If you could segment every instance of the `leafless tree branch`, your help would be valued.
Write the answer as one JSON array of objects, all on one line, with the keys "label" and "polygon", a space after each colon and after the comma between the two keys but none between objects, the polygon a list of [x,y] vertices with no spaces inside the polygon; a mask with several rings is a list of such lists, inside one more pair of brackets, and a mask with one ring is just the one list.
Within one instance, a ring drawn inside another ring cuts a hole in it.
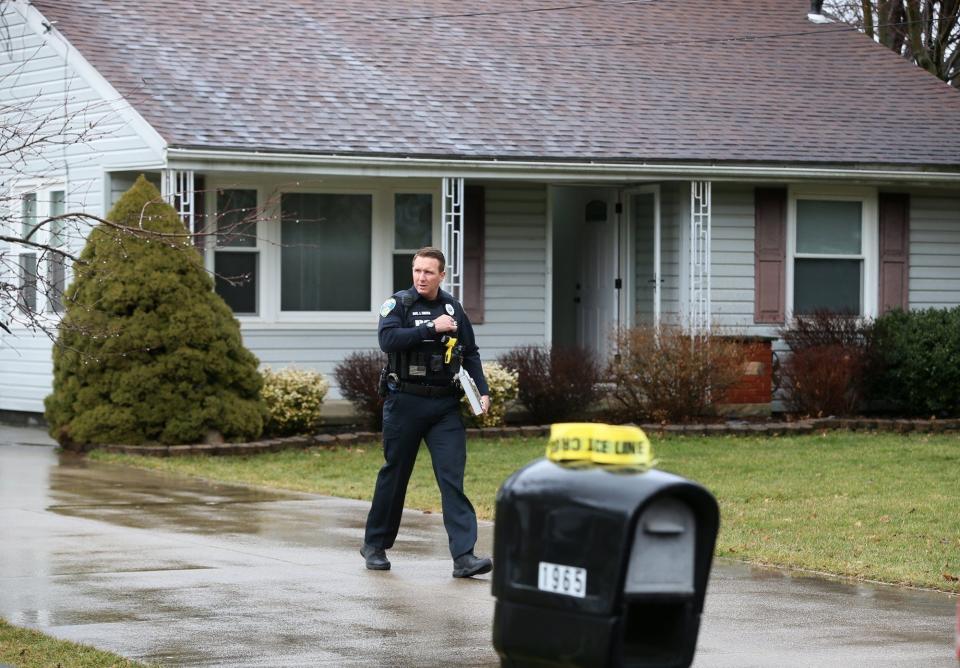
[{"label": "leafless tree branch", "polygon": [[860,30],[873,39],[955,87],[960,88],[960,0],[825,0],[824,13],[839,21],[846,23]]}]

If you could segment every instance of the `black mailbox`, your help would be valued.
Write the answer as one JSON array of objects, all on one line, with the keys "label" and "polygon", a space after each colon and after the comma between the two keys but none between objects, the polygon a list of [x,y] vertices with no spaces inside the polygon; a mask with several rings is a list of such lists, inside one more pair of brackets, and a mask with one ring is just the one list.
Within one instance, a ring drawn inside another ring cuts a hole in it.
[{"label": "black mailbox", "polygon": [[504,666],[689,666],[693,658],[719,521],[718,506],[713,496],[701,485],[656,469],[633,470],[592,463],[581,458],[573,463],[539,459],[512,475],[499,490],[496,503],[493,594],[497,598],[494,621],[494,645]]}]

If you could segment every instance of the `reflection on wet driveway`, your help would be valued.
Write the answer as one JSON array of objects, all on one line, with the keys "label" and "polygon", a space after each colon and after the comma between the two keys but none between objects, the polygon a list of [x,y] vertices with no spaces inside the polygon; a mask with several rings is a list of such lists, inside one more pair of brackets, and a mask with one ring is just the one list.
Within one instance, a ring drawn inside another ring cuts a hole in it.
[{"label": "reflection on wet driveway", "polygon": [[[403,535],[392,555],[395,570],[384,574],[365,571],[359,552],[367,504],[355,501],[208,483],[120,467],[99,465],[43,447],[0,444],[0,521],[3,527],[0,615],[14,623],[36,627],[59,637],[92,644],[127,656],[172,665],[289,666],[310,665],[498,665],[489,641],[493,606],[487,578],[464,582],[450,578],[452,568],[439,516],[407,512]],[[490,525],[482,526],[480,550],[490,551]]]},{"label": "reflection on wet driveway", "polygon": [[[178,666],[497,666],[491,643],[492,600],[488,576],[472,581],[452,580],[441,516],[407,511],[389,572],[367,572],[358,553],[368,503],[210,483],[89,462],[53,451],[40,430],[0,428],[0,616],[16,623],[148,661]],[[952,657],[954,600],[942,594],[854,584],[723,563],[714,568],[695,666],[957,666]],[[491,553],[492,526],[482,524],[478,551]]]}]

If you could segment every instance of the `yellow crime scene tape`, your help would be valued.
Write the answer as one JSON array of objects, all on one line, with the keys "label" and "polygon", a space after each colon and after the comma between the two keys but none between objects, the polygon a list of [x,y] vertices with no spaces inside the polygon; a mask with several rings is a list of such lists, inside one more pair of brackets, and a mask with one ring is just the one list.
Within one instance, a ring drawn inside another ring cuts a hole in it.
[{"label": "yellow crime scene tape", "polygon": [[551,426],[550,438],[547,446],[546,457],[554,462],[583,463],[591,463],[649,469],[655,463],[650,443],[645,433],[639,427],[588,423],[558,423]]}]

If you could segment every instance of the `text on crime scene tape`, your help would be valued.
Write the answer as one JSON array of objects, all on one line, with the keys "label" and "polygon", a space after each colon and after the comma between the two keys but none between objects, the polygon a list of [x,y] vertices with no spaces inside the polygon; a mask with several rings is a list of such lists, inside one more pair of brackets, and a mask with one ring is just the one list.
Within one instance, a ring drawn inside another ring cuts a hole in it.
[{"label": "text on crime scene tape", "polygon": [[547,446],[546,457],[554,462],[587,462],[625,466],[648,467],[653,465],[653,455],[649,440],[639,427],[590,423],[559,423],[551,426],[550,438]]}]

